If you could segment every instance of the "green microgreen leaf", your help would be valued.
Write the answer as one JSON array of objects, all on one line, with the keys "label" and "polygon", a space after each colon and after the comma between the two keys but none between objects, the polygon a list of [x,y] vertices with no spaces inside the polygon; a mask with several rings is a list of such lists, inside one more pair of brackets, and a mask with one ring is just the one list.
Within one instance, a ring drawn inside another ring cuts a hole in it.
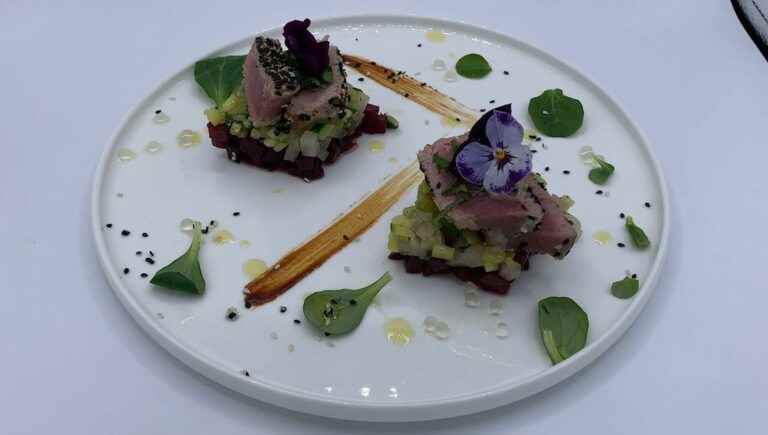
[{"label": "green microgreen leaf", "polygon": [[567,297],[548,297],[538,302],[539,328],[544,346],[553,364],[558,364],[582,349],[586,343],[589,324],[588,316],[576,302]]},{"label": "green microgreen leaf", "polygon": [[196,62],[194,68],[194,77],[197,83],[218,107],[221,107],[230,95],[241,85],[243,77],[243,64],[245,60],[245,56],[226,56],[214,58],[206,59]]},{"label": "green microgreen leaf", "polygon": [[629,234],[631,240],[636,248],[641,249],[645,249],[650,246],[650,242],[643,229],[636,225],[632,217],[627,215],[625,222],[625,227]]},{"label": "green microgreen leaf", "polygon": [[584,112],[581,102],[577,99],[566,96],[561,89],[550,89],[545,91],[540,95],[531,99],[528,108],[529,114],[535,125],[536,129],[547,136],[556,137],[567,137],[572,135],[583,125]]},{"label": "green microgreen leaf", "polygon": [[202,241],[201,222],[194,222],[191,242],[187,251],[175,260],[155,273],[150,282],[155,285],[169,289],[190,293],[199,294],[203,294],[205,290],[206,284],[202,274],[198,256]]},{"label": "green microgreen leaf", "polygon": [[639,288],[639,280],[635,278],[630,277],[626,277],[619,281],[613,282],[611,286],[611,291],[612,295],[618,298],[623,299],[627,299],[632,297],[638,292]]},{"label": "green microgreen leaf", "polygon": [[481,54],[471,53],[462,57],[456,62],[455,69],[458,74],[467,78],[477,79],[485,77],[493,70],[487,61]]},{"label": "green microgreen leaf", "polygon": [[368,286],[358,289],[325,290],[313,293],[304,300],[303,311],[306,318],[309,322],[327,335],[339,335],[348,333],[356,329],[362,320],[369,305],[382,288],[392,280],[391,275],[387,271],[377,280]]}]

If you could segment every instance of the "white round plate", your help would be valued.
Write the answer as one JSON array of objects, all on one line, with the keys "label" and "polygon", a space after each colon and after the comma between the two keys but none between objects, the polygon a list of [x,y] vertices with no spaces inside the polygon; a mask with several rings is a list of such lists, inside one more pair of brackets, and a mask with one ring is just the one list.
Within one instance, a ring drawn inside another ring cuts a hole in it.
[{"label": "white round plate", "polygon": [[[546,176],[552,193],[570,195],[576,202],[573,212],[583,223],[584,235],[564,261],[538,256],[505,297],[500,315],[488,313],[493,295],[481,293],[479,307],[465,306],[464,285],[452,276],[424,277],[405,274],[401,263],[388,260],[386,246],[389,219],[415,200],[414,188],[370,230],[273,303],[249,311],[242,308],[243,262],[254,257],[270,263],[316,232],[414,158],[418,149],[438,138],[461,132],[444,124],[438,116],[350,71],[350,81],[370,94],[371,101],[400,120],[399,131],[362,138],[358,148],[328,168],[324,179],[308,184],[290,176],[232,163],[207,138],[203,111],[210,103],[193,80],[191,63],[159,85],[130,112],[109,143],[96,172],[92,195],[93,234],[103,268],[115,293],[138,323],[164,348],[202,374],[244,395],[302,412],[354,420],[393,421],[425,420],[468,414],[514,402],[564,380],[594,360],[625,332],[652,294],[665,253],[669,222],[667,192],[659,166],[644,136],[613,99],[580,72],[536,48],[505,35],[460,23],[401,16],[363,16],[316,20],[311,29],[320,35],[328,34],[343,52],[362,55],[415,75],[476,110],[510,102],[517,118],[529,128],[532,124],[526,112],[528,100],[548,88],[561,88],[584,103],[585,123],[575,136],[565,139],[546,138],[535,144],[534,168]],[[315,290],[367,285],[387,269],[395,276],[355,332],[332,340],[322,338],[303,322],[298,325],[303,297]],[[190,239],[177,228],[184,217],[216,222],[244,243],[215,245],[209,236],[200,256],[208,287],[204,297],[191,297],[155,288],[140,273],[152,274],[184,251]],[[537,301],[556,294],[572,297],[590,316],[587,348],[560,364],[552,366],[540,341],[537,325]],[[443,71],[432,70],[433,60],[442,59],[451,67],[458,57],[471,52],[483,53],[494,69],[486,79],[446,82]],[[618,168],[601,195],[587,177],[589,167],[580,161],[577,150],[589,144]],[[411,343],[401,348],[386,341],[384,323],[395,316],[407,319],[416,331]],[[623,277],[627,270],[638,274],[643,287],[632,300],[620,300],[609,294],[610,283]],[[631,214],[653,242],[645,252],[631,248],[619,212]],[[424,333],[422,323],[429,314],[447,322],[452,334],[442,341]],[[201,132],[203,142],[190,148],[177,147],[176,136],[183,128]],[[247,52],[252,36],[202,57]],[[610,232],[615,240],[604,246],[591,239],[598,229]],[[426,35],[431,28],[446,33],[444,42],[431,42]],[[234,322],[224,318],[229,306],[239,307],[242,316]],[[143,149],[149,141],[160,141],[164,148],[153,155]],[[171,118],[166,124],[152,122],[157,108]],[[509,325],[506,339],[495,336],[499,321]],[[134,160],[120,161],[121,148],[136,152]],[[373,139],[384,143],[384,151],[374,152],[368,146]],[[144,261],[151,249],[156,265]],[[280,28],[265,33],[280,38]]]}]

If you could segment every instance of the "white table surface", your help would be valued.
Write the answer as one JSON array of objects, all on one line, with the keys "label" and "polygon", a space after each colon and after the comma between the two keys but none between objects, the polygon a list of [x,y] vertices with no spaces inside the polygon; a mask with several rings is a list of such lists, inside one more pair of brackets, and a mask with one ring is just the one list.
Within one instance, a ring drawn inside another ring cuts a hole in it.
[{"label": "white table surface", "polygon": [[[266,9],[253,0],[225,6],[220,2],[130,2],[130,7],[111,8],[102,3],[41,7],[18,0],[0,0],[0,241],[0,368],[0,434],[193,434],[325,433],[332,434],[447,433],[547,434],[558,433],[764,433],[768,405],[768,309],[768,191],[765,168],[768,160],[768,66],[735,18],[729,2],[712,0],[666,1],[464,1],[420,2],[306,1],[274,2]],[[461,20],[505,32],[532,43],[576,65],[619,99],[648,135],[664,165],[672,191],[673,229],[668,261],[655,296],[624,338],[589,368],[556,387],[511,406],[468,417],[416,424],[370,424],[343,422],[302,415],[250,400],[208,381],[174,359],[139,329],[111,292],[98,265],[89,230],[89,188],[96,161],[116,124],[144,93],[186,61],[251,32],[277,26],[294,17],[316,17],[365,12],[405,13]]]}]

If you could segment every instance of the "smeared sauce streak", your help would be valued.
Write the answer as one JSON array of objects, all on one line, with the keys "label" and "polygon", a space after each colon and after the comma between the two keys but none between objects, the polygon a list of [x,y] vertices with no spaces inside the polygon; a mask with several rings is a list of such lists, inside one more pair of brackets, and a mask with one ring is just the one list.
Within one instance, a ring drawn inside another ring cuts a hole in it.
[{"label": "smeared sauce streak", "polygon": [[385,212],[398,200],[403,193],[423,178],[416,161],[387,180],[387,182],[353,208],[309,240],[287,254],[260,276],[249,283],[245,288],[245,303],[254,306],[262,305],[275,299],[286,291],[369,228]]},{"label": "smeared sauce streak", "polygon": [[475,112],[471,109],[423,82],[408,75],[401,71],[397,71],[365,58],[354,55],[344,54],[343,59],[346,65],[354,69],[365,76],[385,87],[390,89],[435,113],[453,119],[458,118],[458,122],[470,125],[478,119]]}]

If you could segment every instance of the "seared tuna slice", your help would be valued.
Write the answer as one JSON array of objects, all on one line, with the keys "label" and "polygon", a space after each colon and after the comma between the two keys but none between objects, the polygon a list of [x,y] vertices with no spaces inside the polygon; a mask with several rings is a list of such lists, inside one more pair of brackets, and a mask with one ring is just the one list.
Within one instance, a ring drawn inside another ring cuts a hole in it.
[{"label": "seared tuna slice", "polygon": [[330,119],[334,117],[343,117],[347,94],[347,88],[346,75],[340,53],[337,47],[330,45],[329,50],[330,67],[332,78],[330,84],[317,88],[303,90],[291,100],[286,114],[292,121],[294,126],[298,126],[312,121]]},{"label": "seared tuna slice", "polygon": [[275,123],[281,116],[283,108],[299,90],[298,74],[295,68],[287,62],[287,57],[278,40],[261,37],[256,37],[244,64],[244,89],[250,118],[255,126],[262,126]]}]

